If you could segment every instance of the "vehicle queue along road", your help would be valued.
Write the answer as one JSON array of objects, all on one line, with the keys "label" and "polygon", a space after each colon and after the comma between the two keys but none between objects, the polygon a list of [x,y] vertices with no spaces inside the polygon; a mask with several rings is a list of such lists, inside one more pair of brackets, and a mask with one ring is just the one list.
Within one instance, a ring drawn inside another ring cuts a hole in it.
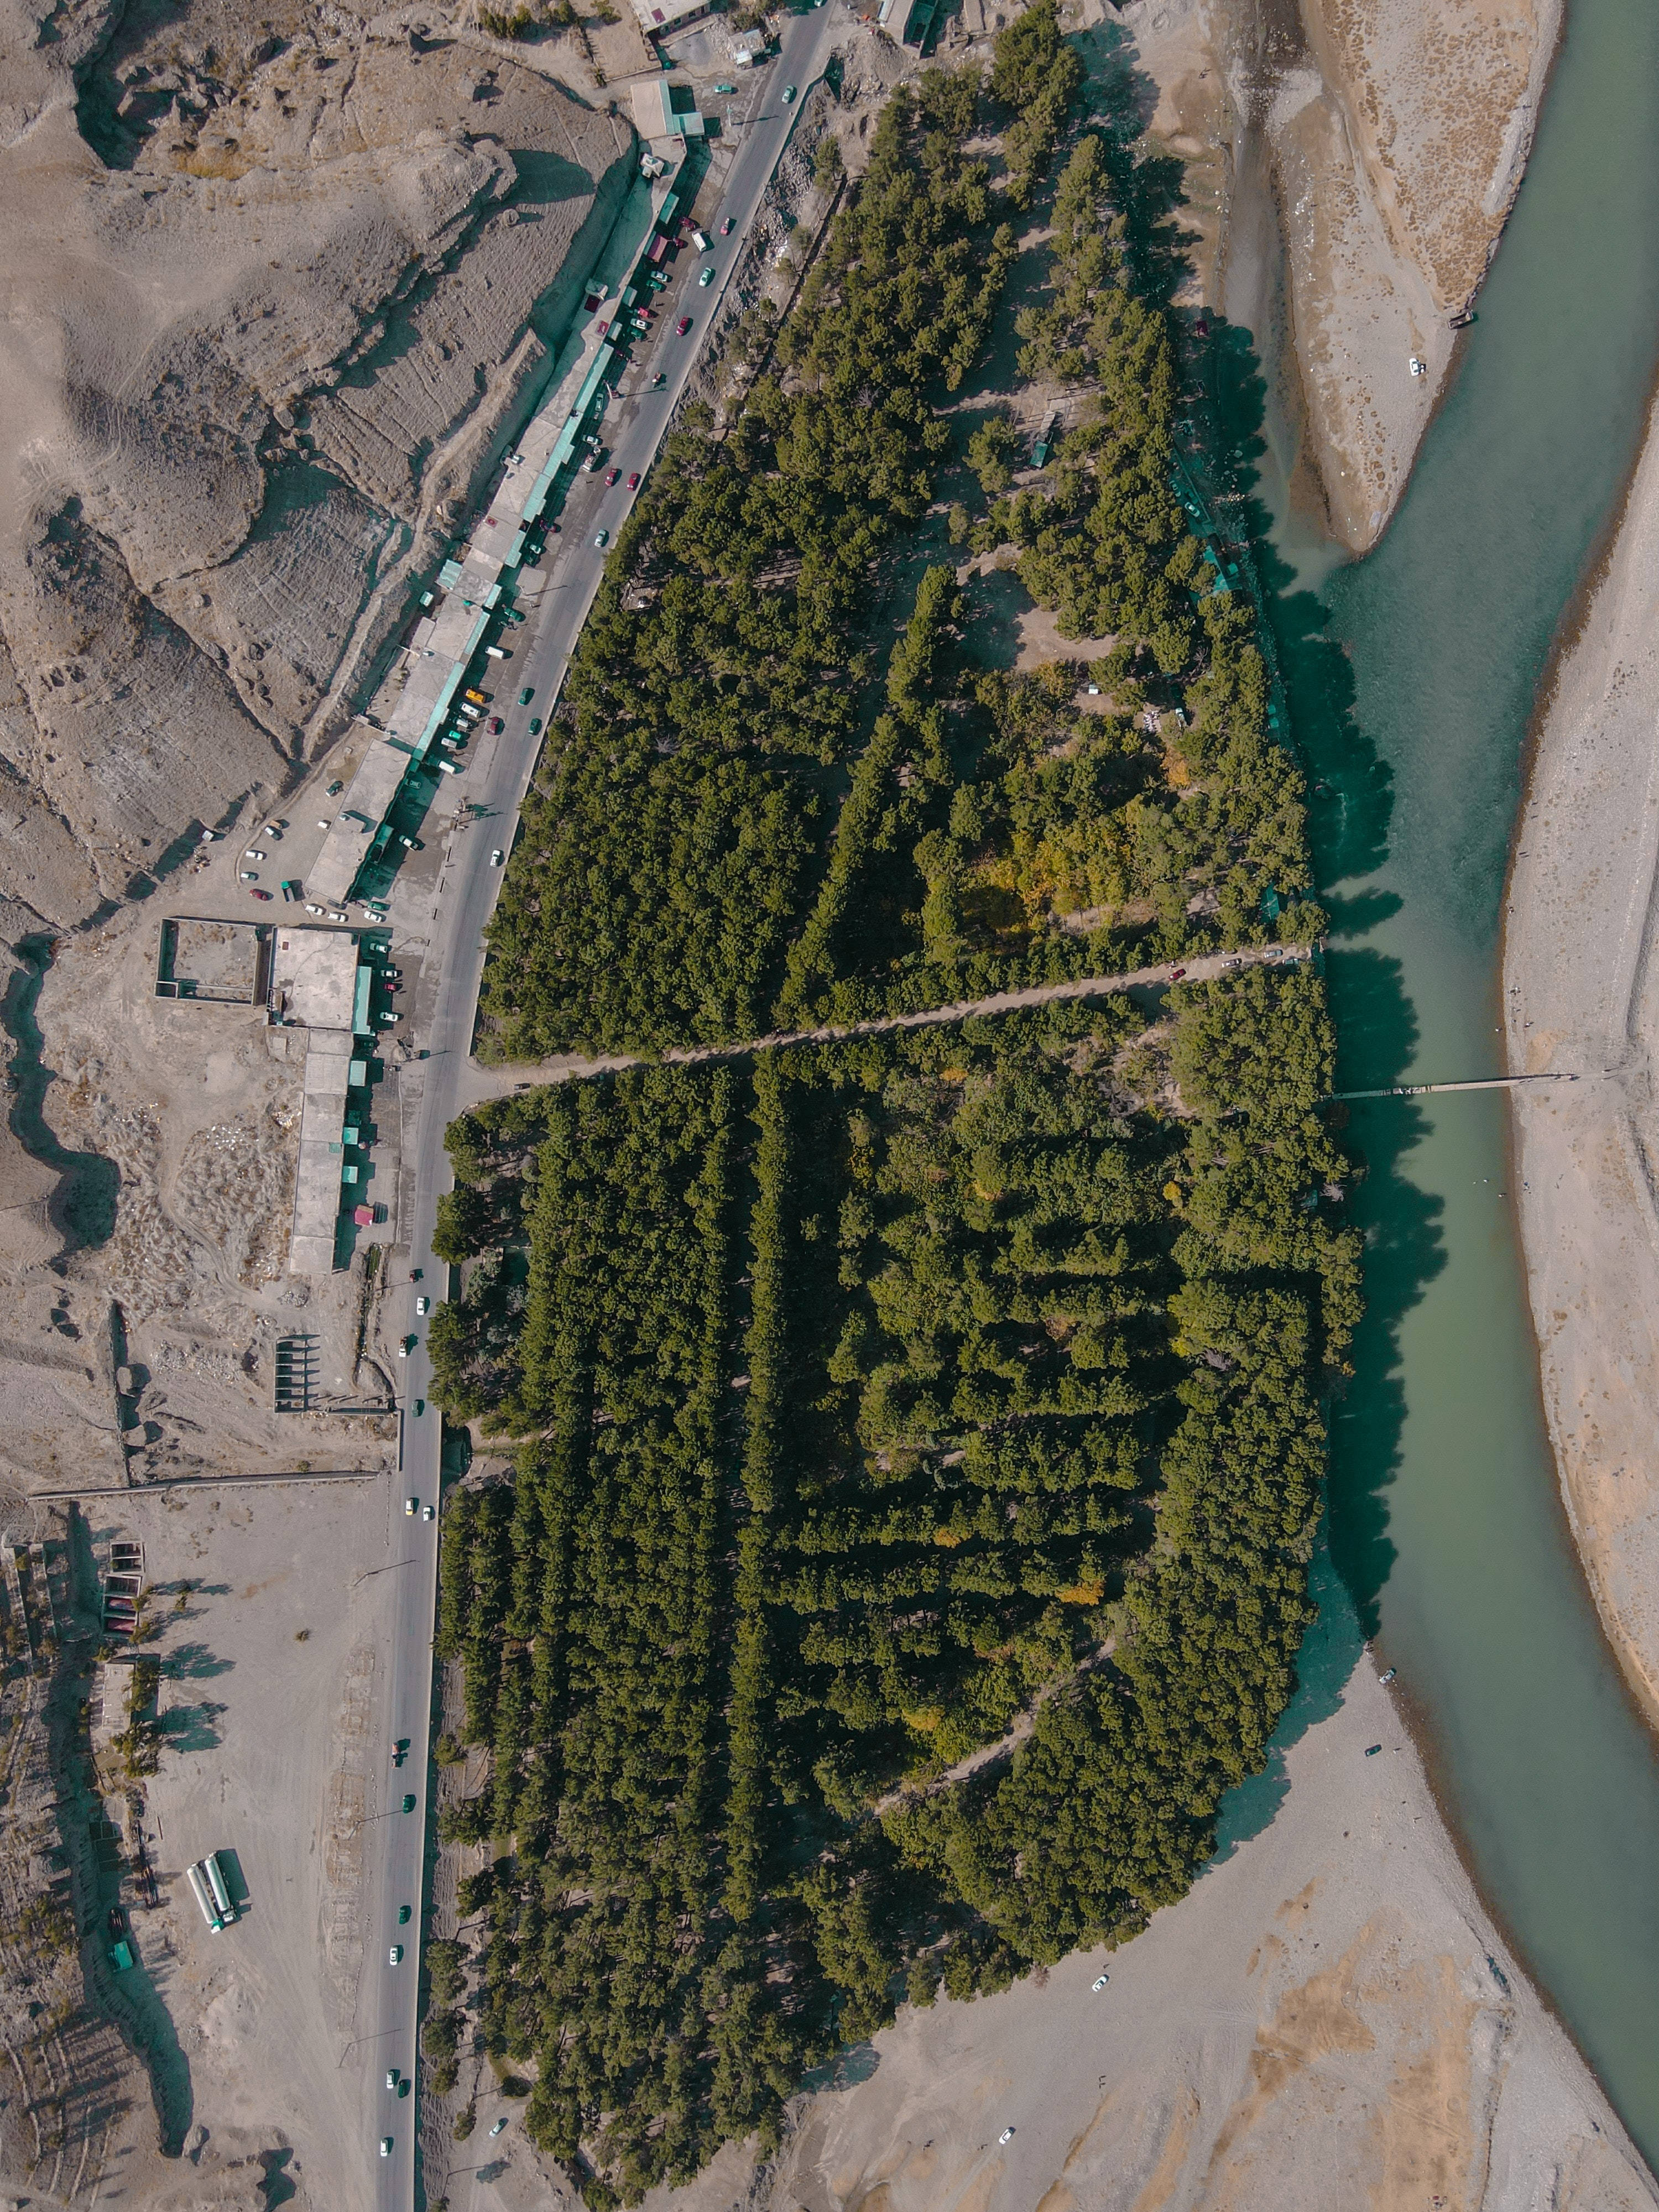
[{"label": "vehicle queue along road", "polygon": [[[365,1852],[367,1990],[358,2012],[364,2048],[365,2154],[372,2161],[376,2212],[415,2212],[419,2099],[416,2088],[424,1872],[429,1839],[435,1845],[428,1801],[442,1435],[424,1334],[431,1304],[445,1295],[448,1271],[432,1252],[437,1198],[452,1185],[443,1135],[461,1104],[484,960],[484,933],[548,716],[603,574],[605,548],[649,467],[706,340],[736,262],[799,111],[794,91],[822,74],[840,12],[822,5],[790,20],[769,62],[726,182],[708,254],[687,254],[677,283],[660,294],[655,375],[622,402],[605,479],[578,475],[561,507],[559,550],[539,611],[514,635],[520,697],[466,769],[459,788],[474,811],[457,830],[437,896],[421,985],[432,999],[415,1013],[427,1049],[413,1156],[415,1180],[402,1376],[401,1473],[388,1498],[387,1571],[395,1579],[394,1621],[382,1710],[392,1741],[384,1811],[364,1823],[381,1841],[376,1865]],[[428,2181],[427,2197],[447,2194],[453,2212],[464,2212],[465,2170]],[[395,1929],[411,1929],[400,1948]]]}]

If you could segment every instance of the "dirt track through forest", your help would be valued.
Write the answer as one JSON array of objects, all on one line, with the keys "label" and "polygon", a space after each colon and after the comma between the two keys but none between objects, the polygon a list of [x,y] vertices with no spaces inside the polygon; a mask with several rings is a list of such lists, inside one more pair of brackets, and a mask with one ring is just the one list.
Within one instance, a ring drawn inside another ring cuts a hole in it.
[{"label": "dirt track through forest", "polygon": [[[1117,994],[1135,989],[1165,987],[1177,981],[1214,981],[1243,967],[1264,964],[1290,965],[1310,957],[1309,946],[1274,945],[1194,957],[1182,962],[1164,963],[1114,975],[1073,979],[850,1024],[769,1034],[729,1044],[670,1048],[660,1055],[661,1065],[688,1065],[741,1057],[796,1044],[837,1041],[1013,1012],[1054,1001]],[[620,1054],[592,1058],[568,1054],[534,1064],[508,1063],[496,1068],[471,1061],[464,1103],[469,1107],[514,1089],[587,1079],[651,1063],[646,1055]]]}]

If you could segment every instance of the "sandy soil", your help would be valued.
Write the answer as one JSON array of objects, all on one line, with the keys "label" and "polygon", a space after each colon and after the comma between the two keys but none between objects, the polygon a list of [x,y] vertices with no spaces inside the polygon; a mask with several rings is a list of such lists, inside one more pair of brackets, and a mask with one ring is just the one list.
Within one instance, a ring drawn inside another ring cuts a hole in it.
[{"label": "sandy soil", "polygon": [[[1282,342],[1293,343],[1310,462],[1332,533],[1358,552],[1376,542],[1401,495],[1454,353],[1449,317],[1477,293],[1520,181],[1559,28],[1561,0],[1478,0],[1455,9],[1432,0],[1311,0],[1297,9],[1266,0],[1127,0],[1118,15],[1095,0],[1078,0],[1102,57],[1126,59],[1142,77],[1150,133],[1184,161],[1194,276],[1190,294],[1251,331],[1266,361]],[[1256,202],[1266,202],[1271,240],[1260,235]]]},{"label": "sandy soil", "polygon": [[[129,2200],[162,2212],[223,2202],[257,2203],[252,2175],[269,2171],[293,2185],[295,2212],[355,2212],[368,2201],[362,2148],[362,2068],[386,2063],[374,2049],[351,2049],[364,1942],[360,1920],[361,1820],[383,1807],[384,1781],[374,1759],[378,1650],[389,1641],[389,1584],[363,1570],[384,1553],[390,1486],[369,1483],[122,1498],[118,1512],[88,1516],[94,1540],[112,1534],[141,1536],[163,1634],[146,1649],[162,1661],[161,1771],[146,1784],[144,1826],[160,1875],[161,1906],[131,1913],[140,1975],[164,2003],[174,2033],[189,2124],[185,2159],[154,2172]],[[210,1849],[233,1853],[247,1896],[242,1918],[218,1935],[208,1930],[185,1879],[185,1867]],[[167,1593],[193,1584],[179,1613]]]},{"label": "sandy soil", "polygon": [[[782,2155],[760,2174],[742,2148],[729,2146],[696,2185],[647,2200],[656,2212],[1629,2212],[1659,2204],[1656,2190],[1595,2081],[1483,1911],[1453,1848],[1389,1692],[1379,1686],[1340,1587],[1327,1568],[1317,1577],[1324,1608],[1267,1772],[1229,1801],[1220,1852],[1190,1897],[1119,1953],[1081,1954],[995,1998],[902,2012],[893,2030],[845,2058],[835,2078],[796,2103]],[[520,2212],[562,2197],[514,2124],[480,2172],[447,2177],[453,2212]],[[480,2103],[480,2124],[515,2107],[492,2098]]]},{"label": "sandy soil", "polygon": [[1659,997],[1653,957],[1659,866],[1659,442],[1652,426],[1613,551],[1540,724],[1507,910],[1504,980],[1509,1062],[1516,1070],[1573,1069],[1596,1079],[1513,1093],[1522,1177],[1522,1224],[1547,1414],[1568,1510],[1604,1623],[1648,1711],[1659,1723],[1659,1517],[1653,1513],[1655,1403],[1659,1402],[1659,1222],[1651,1120]]}]

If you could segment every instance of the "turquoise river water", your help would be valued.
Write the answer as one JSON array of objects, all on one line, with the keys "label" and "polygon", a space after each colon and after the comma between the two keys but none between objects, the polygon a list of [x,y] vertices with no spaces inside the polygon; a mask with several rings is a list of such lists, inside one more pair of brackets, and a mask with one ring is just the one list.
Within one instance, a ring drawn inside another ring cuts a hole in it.
[{"label": "turquoise river water", "polygon": [[[1345,1087],[1499,1073],[1499,934],[1508,854],[1521,793],[1528,719],[1552,643],[1627,480],[1659,352],[1659,15],[1651,0],[1569,0],[1569,27],[1547,95],[1528,176],[1402,509],[1376,552],[1338,567],[1281,515],[1279,628],[1310,774],[1332,787],[1314,800],[1316,849],[1333,929],[1329,972]],[[1568,1538],[1542,1413],[1510,1183],[1508,1109],[1500,1093],[1356,1105],[1349,1133],[1370,1166],[1356,1206],[1368,1236],[1368,1299],[1356,1382],[1334,1416],[1330,1536],[1335,1561],[1419,1726],[1478,1881],[1650,2161],[1659,2164],[1659,1751],[1636,1714],[1601,1633]]]}]

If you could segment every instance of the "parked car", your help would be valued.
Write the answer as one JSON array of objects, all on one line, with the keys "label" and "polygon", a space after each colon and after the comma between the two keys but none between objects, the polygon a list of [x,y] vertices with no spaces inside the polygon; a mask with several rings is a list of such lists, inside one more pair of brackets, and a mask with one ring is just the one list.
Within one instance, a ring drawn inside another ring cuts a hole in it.
[{"label": "parked car", "polygon": [[250,890],[250,896],[254,899],[266,902],[271,902],[273,895],[265,890],[255,888]]},{"label": "parked car", "polygon": [[676,326],[676,335],[684,336],[691,328],[692,318],[687,314],[681,317]]},{"label": "parked car", "polygon": [[489,2130],[489,2137],[493,2138],[500,2135],[508,2124],[509,2115],[501,2115]]},{"label": "parked car", "polygon": [[621,472],[618,468],[613,466],[605,472],[605,482],[606,488],[613,487],[619,479]]},{"label": "parked car", "polygon": [[640,472],[635,471],[629,476],[625,488],[628,491],[632,492],[637,489],[641,481]]},{"label": "parked car", "polygon": [[499,716],[491,716],[484,726],[489,733],[500,733],[504,728],[504,720]]}]

